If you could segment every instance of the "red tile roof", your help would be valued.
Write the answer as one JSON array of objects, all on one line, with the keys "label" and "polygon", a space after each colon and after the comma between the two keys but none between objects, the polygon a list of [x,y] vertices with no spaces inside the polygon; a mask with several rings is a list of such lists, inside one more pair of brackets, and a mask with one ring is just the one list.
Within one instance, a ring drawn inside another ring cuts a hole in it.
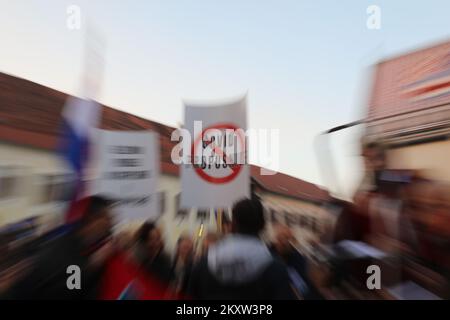
[{"label": "red tile roof", "polygon": [[254,180],[259,186],[268,191],[296,198],[299,198],[316,202],[329,201],[331,198],[328,192],[314,184],[305,181],[279,172],[273,175],[261,175],[261,168],[251,164],[251,175]]},{"label": "red tile roof", "polygon": [[[44,149],[53,150],[57,145],[61,121],[61,112],[68,95],[44,86],[22,79],[2,73],[0,73],[0,139],[13,143],[21,144]],[[161,150],[162,172],[170,174],[178,174],[178,166],[172,163],[170,156],[173,143],[170,139],[171,133],[175,128],[145,119],[102,105],[102,117],[101,128],[111,130],[151,130],[159,133]]]},{"label": "red tile roof", "polygon": [[[51,150],[55,149],[59,134],[61,119],[61,111],[69,95],[27,80],[0,73],[0,140],[42,149]],[[102,119],[101,128],[111,130],[151,130],[159,133],[161,150],[161,169],[164,174],[179,175],[179,167],[172,162],[170,157],[172,148],[176,144],[170,140],[171,133],[175,128],[152,121],[106,106],[102,105]],[[251,170],[252,177],[258,185],[266,190],[288,196],[313,201],[325,201],[330,199],[328,192],[311,183],[280,173],[265,176],[260,174],[260,168],[252,165]]]}]

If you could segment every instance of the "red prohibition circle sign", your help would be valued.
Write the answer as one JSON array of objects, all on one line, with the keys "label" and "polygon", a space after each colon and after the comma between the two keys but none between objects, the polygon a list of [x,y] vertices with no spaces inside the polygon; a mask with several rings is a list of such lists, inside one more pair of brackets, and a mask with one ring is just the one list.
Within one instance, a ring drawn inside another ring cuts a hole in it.
[{"label": "red prohibition circle sign", "polygon": [[[226,183],[231,181],[239,174],[242,169],[242,164],[236,164],[230,168],[233,172],[229,175],[222,177],[215,177],[208,174],[203,169],[198,166],[194,164],[194,169],[197,174],[203,179],[208,182],[216,184],[221,184]],[[231,129],[238,133],[239,138],[242,146],[245,147],[245,139],[239,131],[236,131],[240,128],[232,124],[228,123],[221,123],[210,126],[202,131],[202,132],[195,140],[192,145],[191,152],[191,156],[193,160],[195,156],[196,146],[204,140],[202,139],[206,131],[213,129]]]}]

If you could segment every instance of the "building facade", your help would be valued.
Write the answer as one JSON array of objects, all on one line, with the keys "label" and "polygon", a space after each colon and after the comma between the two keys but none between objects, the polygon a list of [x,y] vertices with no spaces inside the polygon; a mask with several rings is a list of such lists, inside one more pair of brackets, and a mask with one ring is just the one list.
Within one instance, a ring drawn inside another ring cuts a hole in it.
[{"label": "building facade", "polygon": [[428,178],[450,182],[450,168],[447,163],[450,153],[450,42],[444,42],[433,46],[388,59],[377,64],[375,68],[372,92],[369,104],[368,117],[365,139],[369,141],[378,141],[388,147],[387,157],[388,166],[393,169],[411,169],[420,171],[422,175]]}]

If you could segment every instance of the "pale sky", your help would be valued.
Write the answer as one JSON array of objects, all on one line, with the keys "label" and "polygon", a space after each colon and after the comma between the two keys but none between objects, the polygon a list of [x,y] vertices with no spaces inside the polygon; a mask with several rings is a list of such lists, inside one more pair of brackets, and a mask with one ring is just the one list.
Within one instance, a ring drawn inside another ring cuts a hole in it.
[{"label": "pale sky", "polygon": [[[370,74],[370,66],[383,58],[447,39],[450,29],[450,4],[447,0],[412,1],[369,1],[361,0],[331,1],[182,0],[129,0],[71,0],[0,0],[0,70],[72,94],[78,93],[87,16],[102,33],[107,43],[105,54],[106,68],[99,101],[115,108],[175,127],[183,121],[183,100],[221,99],[239,96],[248,91],[248,116],[249,128],[280,129],[280,171],[319,184],[324,184],[313,146],[314,138],[323,130],[364,117]],[[337,166],[340,184],[346,194],[350,194],[358,180],[362,169],[358,153],[358,129],[332,137],[333,157],[325,157],[324,162]],[[69,30],[66,25],[68,5],[80,6],[83,20],[80,30]],[[378,5],[381,10],[381,30],[369,30],[366,25],[368,17],[366,10],[369,5]]]}]

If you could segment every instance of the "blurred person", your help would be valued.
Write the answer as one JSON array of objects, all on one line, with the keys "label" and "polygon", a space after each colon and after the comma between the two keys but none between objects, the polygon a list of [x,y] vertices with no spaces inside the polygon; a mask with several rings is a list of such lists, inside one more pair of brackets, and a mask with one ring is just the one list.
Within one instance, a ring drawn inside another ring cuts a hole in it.
[{"label": "blurred person", "polygon": [[386,154],[384,147],[380,144],[376,142],[369,142],[371,143],[364,144],[362,148],[362,155],[364,163],[365,174],[361,183],[357,191],[367,191],[365,192],[375,191],[377,187],[376,184],[376,179],[380,172],[386,169],[387,165]]},{"label": "blurred person", "polygon": [[114,238],[115,246],[116,244],[117,249],[126,252],[131,251],[135,243],[134,232],[130,230],[121,230]]},{"label": "blurred person", "polygon": [[[365,175],[353,198],[353,204],[344,203],[336,225],[334,255],[331,261],[333,272],[333,284],[339,284],[344,279],[356,279],[356,284],[363,288],[365,284],[365,269],[368,264],[375,264],[385,263],[384,270],[388,270],[383,278],[390,285],[400,282],[403,277],[403,264],[405,254],[409,249],[402,239],[402,233],[410,228],[404,214],[405,198],[405,191],[412,182],[414,174],[411,170],[397,170],[387,169],[386,153],[382,145],[375,143],[364,144],[362,155],[364,159]],[[382,254],[383,258],[369,254],[366,248],[372,253],[375,248]],[[351,241],[340,242],[343,240]]]},{"label": "blurred person", "polygon": [[424,180],[411,187],[408,194],[409,213],[411,218],[415,224],[418,231],[429,231],[429,234],[450,238],[450,185]]},{"label": "blurred person", "polygon": [[257,299],[261,300],[268,299],[295,299],[295,295],[290,286],[290,282],[286,269],[283,264],[272,256],[269,250],[259,236],[265,227],[265,223],[262,204],[257,200],[244,199],[235,204],[232,211],[232,232],[220,241],[210,247],[207,254],[194,267],[191,277],[189,288],[190,295],[195,299]]},{"label": "blurred person", "polygon": [[160,229],[152,222],[145,222],[137,232],[136,239],[136,243],[134,251],[134,255],[140,265],[149,273],[157,277],[166,284],[170,283],[173,277],[171,261],[170,257],[164,250],[164,243]]},{"label": "blurred person", "polygon": [[369,211],[369,207],[372,200],[377,194],[377,182],[381,172],[386,168],[386,158],[384,148],[379,144],[375,142],[363,143],[361,153],[364,163],[364,174],[361,182],[354,194],[352,203],[336,200],[336,204],[341,208],[335,227],[334,236],[334,243],[343,240],[365,241],[369,237],[371,232],[370,228],[371,222]]},{"label": "blurred person", "polygon": [[429,278],[423,280],[440,294],[446,298],[450,298],[450,186],[445,184],[425,180],[421,180],[410,187],[408,191],[408,196],[406,214],[413,227],[406,235],[405,240],[412,249],[411,252],[416,263],[421,265],[415,265],[416,270],[410,270],[413,274],[420,269],[419,279],[426,275]]},{"label": "blurred person", "polygon": [[[64,235],[56,241],[52,242],[42,249],[27,274],[15,285],[8,291],[7,298],[12,299],[93,299],[97,297],[99,282],[105,262],[113,252],[113,248],[108,240],[110,236],[112,224],[110,209],[112,202],[101,196],[91,196],[80,200],[76,205],[79,210],[83,210],[83,214],[72,230]],[[67,285],[68,277],[67,268],[72,265],[78,266],[81,271],[81,289],[70,290]]]},{"label": "blurred person", "polygon": [[135,233],[128,230],[123,230],[115,236],[114,241],[116,245],[116,249],[114,253],[108,261],[104,270],[101,281],[99,299],[104,300],[163,300],[173,296],[169,290],[167,282],[163,280],[156,274],[149,272],[144,265],[137,261],[135,249],[136,241]]},{"label": "blurred person", "polygon": [[223,213],[222,217],[221,230],[222,234],[225,235],[226,235],[232,232],[232,224],[227,214]]},{"label": "blurred person", "polygon": [[210,247],[216,243],[219,239],[219,238],[218,234],[213,232],[209,232],[205,237],[202,244],[202,253],[203,255],[207,254],[208,251]]},{"label": "blurred person", "polygon": [[398,252],[401,246],[400,241],[400,223],[403,211],[405,190],[412,183],[414,172],[410,170],[397,170],[387,169],[385,150],[380,144],[372,143],[364,147],[363,155],[365,162],[366,174],[366,178],[361,185],[355,194],[354,202],[355,206],[355,211],[364,217],[365,222],[360,240],[363,241],[387,251]]},{"label": "blurred person", "polygon": [[32,254],[27,250],[22,247],[11,249],[9,245],[11,241],[11,237],[6,234],[0,234],[0,299],[4,299],[3,297],[17,281],[19,281],[28,270],[31,264],[31,260]]},{"label": "blurred person", "polygon": [[344,204],[336,226],[336,241],[347,240],[362,241],[385,250],[398,245],[401,213],[403,209],[404,199],[403,193],[406,186],[411,183],[413,173],[409,170],[388,170],[386,167],[386,157],[384,148],[378,143],[373,142],[364,145],[362,155],[364,159],[365,171],[364,177],[353,198],[353,204]]},{"label": "blurred person", "polygon": [[370,234],[366,235],[363,240],[387,252],[398,254],[403,248],[401,241],[401,226],[406,224],[404,213],[405,199],[405,194],[407,187],[411,184],[412,178],[412,173],[407,170],[386,170],[379,173],[377,180],[377,190],[370,200],[368,207],[368,211],[370,222]]},{"label": "blurred person", "polygon": [[271,248],[274,255],[278,257],[285,263],[291,282],[291,286],[295,289],[296,293],[306,300],[313,299],[321,299],[322,297],[316,289],[309,276],[308,271],[307,260],[296,248],[295,243],[297,242],[291,229],[287,226],[278,223],[274,228],[274,240]]},{"label": "blurred person", "polygon": [[27,272],[31,264],[29,259],[24,259],[10,266],[1,270],[0,271],[0,300],[7,299],[9,298],[8,293],[11,288],[20,280],[23,274]]},{"label": "blurred person", "polygon": [[187,289],[192,269],[194,257],[193,246],[193,242],[190,236],[182,235],[177,241],[174,260],[172,267],[172,272],[173,276],[172,285],[175,296],[183,297],[187,293]]}]

